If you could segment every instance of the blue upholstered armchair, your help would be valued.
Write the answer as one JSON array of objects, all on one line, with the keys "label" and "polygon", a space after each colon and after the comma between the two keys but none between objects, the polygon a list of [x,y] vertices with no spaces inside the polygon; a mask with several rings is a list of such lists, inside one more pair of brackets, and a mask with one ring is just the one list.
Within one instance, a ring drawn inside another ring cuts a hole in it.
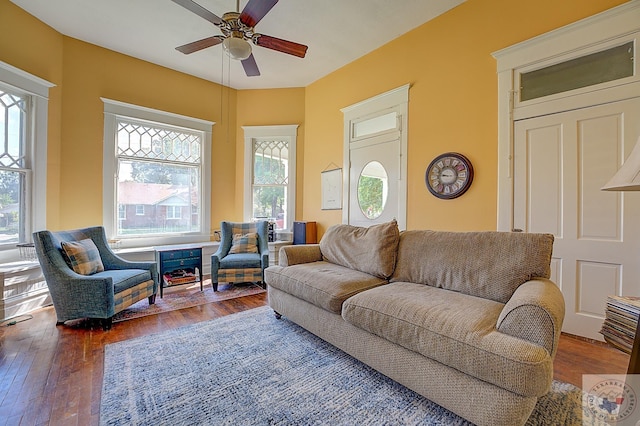
[{"label": "blue upholstered armchair", "polygon": [[222,221],[221,226],[221,242],[217,252],[211,256],[211,278],[213,290],[217,291],[219,282],[257,282],[261,285],[264,281],[264,269],[269,266],[268,231],[268,221],[263,221],[248,223],[238,223]]},{"label": "blue upholstered armchair", "polygon": [[83,318],[100,319],[105,330],[111,327],[113,315],[147,296],[150,304],[155,303],[155,296],[158,289],[158,278],[157,267],[154,262],[129,262],[117,256],[109,247],[103,226],[75,230],[58,232],[42,231],[33,233],[36,252],[56,311],[57,325],[62,325],[65,321]]}]

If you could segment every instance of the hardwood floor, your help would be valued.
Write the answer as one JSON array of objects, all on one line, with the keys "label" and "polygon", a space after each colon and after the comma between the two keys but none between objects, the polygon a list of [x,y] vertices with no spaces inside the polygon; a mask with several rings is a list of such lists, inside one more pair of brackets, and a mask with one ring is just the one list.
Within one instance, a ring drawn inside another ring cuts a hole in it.
[{"label": "hardwood floor", "polygon": [[[44,308],[33,313],[32,319],[6,327],[0,327],[0,425],[98,425],[103,371],[104,348],[107,344],[179,327],[266,305],[266,295],[264,293],[136,319],[114,324],[110,331],[104,332],[98,325],[92,330],[87,322],[79,322],[71,326],[55,326],[56,319],[53,307]],[[555,378],[581,387],[581,374],[612,374],[625,373],[629,357],[613,348],[562,335],[555,363]]]}]

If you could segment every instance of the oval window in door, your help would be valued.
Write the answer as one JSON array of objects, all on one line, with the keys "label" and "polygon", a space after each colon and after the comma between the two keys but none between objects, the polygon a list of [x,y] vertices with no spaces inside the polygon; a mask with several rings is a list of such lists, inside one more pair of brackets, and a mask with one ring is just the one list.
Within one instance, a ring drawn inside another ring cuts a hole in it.
[{"label": "oval window in door", "polygon": [[377,161],[371,161],[365,165],[359,177],[357,191],[358,203],[362,213],[365,217],[371,220],[377,219],[383,212],[387,200],[388,188],[388,175],[383,165]]}]

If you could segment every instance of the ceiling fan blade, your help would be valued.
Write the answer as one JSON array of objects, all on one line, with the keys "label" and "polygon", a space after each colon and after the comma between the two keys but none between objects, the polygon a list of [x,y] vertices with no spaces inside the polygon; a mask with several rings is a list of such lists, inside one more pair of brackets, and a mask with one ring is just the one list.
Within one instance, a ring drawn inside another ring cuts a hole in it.
[{"label": "ceiling fan blade", "polygon": [[224,39],[224,36],[212,36],[193,42],[180,46],[175,49],[185,54],[190,54],[221,43]]},{"label": "ceiling fan blade", "polygon": [[256,45],[303,58],[305,57],[308,46],[270,36],[259,34],[254,34],[253,41]]},{"label": "ceiling fan blade", "polygon": [[249,0],[248,4],[245,7],[239,17],[239,20],[245,25],[249,27],[254,27],[273,7],[279,0]]},{"label": "ceiling fan blade", "polygon": [[257,64],[253,55],[252,53],[247,59],[241,61],[242,64],[246,74],[249,77],[255,76],[259,76],[260,74]]},{"label": "ceiling fan blade", "polygon": [[182,6],[187,9],[215,25],[219,25],[224,22],[221,18],[209,11],[192,0],[171,0],[175,3]]}]

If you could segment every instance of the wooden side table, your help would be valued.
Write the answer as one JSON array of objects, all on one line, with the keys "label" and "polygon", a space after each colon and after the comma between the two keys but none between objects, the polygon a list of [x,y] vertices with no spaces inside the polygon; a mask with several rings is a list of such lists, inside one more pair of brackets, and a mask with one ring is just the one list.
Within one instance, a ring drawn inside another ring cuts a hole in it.
[{"label": "wooden side table", "polygon": [[[163,298],[163,290],[165,286],[180,285],[200,281],[200,290],[203,291],[202,258],[202,246],[188,244],[190,245],[175,245],[154,247],[156,255],[155,255],[159,273],[160,281],[160,297]],[[180,270],[187,270],[193,268],[193,276],[188,276],[175,280],[173,284],[169,280],[165,280],[165,275],[173,273]]]}]

